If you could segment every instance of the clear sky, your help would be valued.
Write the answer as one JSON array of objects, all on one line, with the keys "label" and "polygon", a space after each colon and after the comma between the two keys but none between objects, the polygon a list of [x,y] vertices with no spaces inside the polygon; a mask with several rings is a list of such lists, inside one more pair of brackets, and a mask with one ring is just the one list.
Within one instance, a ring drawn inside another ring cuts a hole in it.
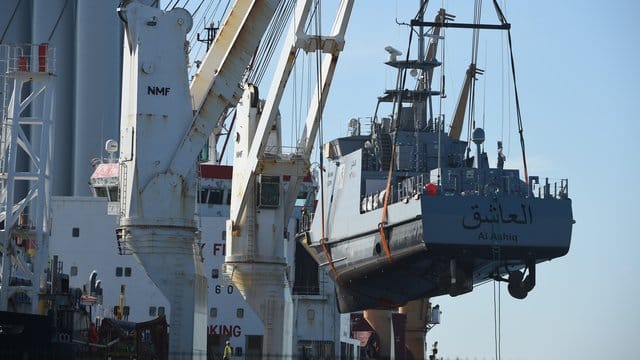
[{"label": "clear sky", "polygon": [[[530,174],[569,179],[575,221],[570,252],[567,256],[538,265],[537,286],[524,301],[509,297],[504,285],[501,290],[501,346],[503,359],[637,359],[640,355],[640,266],[640,238],[636,226],[640,200],[639,161],[632,151],[640,130],[638,108],[640,101],[640,31],[637,26],[640,1],[558,1],[508,1],[505,15],[512,24],[513,43]],[[391,45],[403,51],[406,47],[406,31],[394,24],[396,19],[406,22],[415,12],[419,0],[357,0],[348,30],[345,50],[339,62],[324,117],[326,139],[345,134],[348,118],[372,115],[376,97],[388,86],[392,86],[395,74],[381,64],[386,60],[385,45]],[[437,340],[443,358],[494,359],[494,296],[492,282],[462,296],[454,298],[447,296],[432,299],[443,311],[442,323],[428,334],[429,344]],[[478,66],[487,70],[478,83],[478,101],[485,101],[486,130],[488,138],[499,136],[503,109],[495,101],[502,101],[500,39],[486,31],[480,34],[480,45],[489,49],[480,50]],[[457,100],[462,79],[470,58],[470,33],[460,30],[447,30],[447,106],[453,106]],[[460,22],[472,22],[473,1],[444,1],[448,12],[457,15]],[[514,111],[512,106],[511,135],[507,166],[518,167],[520,163]],[[490,1],[484,1],[483,23],[497,23]],[[430,21],[443,1],[431,1],[427,17]],[[487,140],[490,161],[495,164],[495,143]],[[462,44],[452,42],[459,34]],[[482,118],[482,106],[476,117]]]},{"label": "clear sky", "polygon": [[[503,285],[500,292],[501,358],[522,360],[555,359],[635,359],[640,357],[640,287],[639,274],[640,238],[635,223],[640,202],[639,161],[633,152],[634,142],[640,133],[638,106],[640,102],[640,31],[637,25],[640,3],[633,0],[601,1],[543,1],[508,1],[503,10],[512,27],[513,44],[530,174],[557,179],[568,178],[575,220],[571,249],[567,256],[537,266],[537,285],[525,300],[512,299]],[[349,118],[373,115],[376,99],[385,89],[394,85],[395,72],[383,64],[387,57],[384,46],[391,45],[405,52],[408,32],[395,21],[408,21],[415,13],[419,0],[357,0],[346,37],[346,47],[340,58],[324,115],[324,140],[345,135]],[[494,286],[488,283],[461,297],[442,296],[431,300],[443,310],[442,323],[428,334],[429,347],[435,341],[439,342],[439,354],[446,359],[495,359],[494,314]],[[485,119],[486,143],[490,161],[495,166],[495,140],[504,139],[508,167],[521,168],[520,150],[517,140],[515,108],[509,96],[506,43],[496,31],[483,31],[480,36],[479,67],[487,71],[479,78],[476,119]],[[447,98],[444,104],[448,119],[457,100],[464,73],[470,61],[471,33],[463,30],[447,30],[446,44]],[[443,6],[461,22],[472,22],[473,2],[469,0],[431,1],[425,20],[432,20],[438,8]],[[482,15],[483,23],[498,23],[490,1],[485,0]],[[267,85],[263,85],[261,95],[266,96]]]}]

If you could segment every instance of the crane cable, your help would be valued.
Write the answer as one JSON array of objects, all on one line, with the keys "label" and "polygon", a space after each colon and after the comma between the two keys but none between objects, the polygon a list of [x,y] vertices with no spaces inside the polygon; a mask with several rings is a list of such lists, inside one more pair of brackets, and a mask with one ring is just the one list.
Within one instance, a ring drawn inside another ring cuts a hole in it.
[{"label": "crane cable", "polygon": [[248,81],[255,84],[260,84],[268,68],[268,65],[276,49],[282,35],[288,19],[294,8],[296,2],[289,0],[279,2],[274,15],[253,58],[249,68],[250,72],[248,76]]},{"label": "crane cable", "polygon": [[1,36],[0,37],[0,44],[3,43],[5,36],[13,20],[20,5],[22,1],[23,0],[18,0],[10,18]]},{"label": "crane cable", "polygon": [[[501,292],[501,283],[498,281],[493,281],[493,301],[494,323],[494,343],[496,360],[501,360]],[[498,288],[496,293],[496,283],[498,283]]]},{"label": "crane cable", "polygon": [[[201,9],[202,2],[197,8],[192,15],[194,18],[194,22],[193,29],[206,28],[207,19],[211,19],[211,25],[215,24],[216,17],[222,1],[218,1],[213,9],[212,8],[214,2],[209,2],[205,8],[203,16],[198,16],[196,22],[196,14]],[[190,44],[195,44],[197,45],[190,46],[188,51],[192,59],[198,59],[204,48],[205,52],[205,56],[208,51],[201,41],[196,42],[199,33],[196,31],[192,31],[189,36],[188,40]],[[219,25],[221,23],[228,10],[229,2],[227,2],[226,6],[217,20]],[[174,3],[174,8],[177,6]]]},{"label": "crane cable", "polygon": [[[389,242],[385,229],[388,219],[388,209],[393,171],[395,154],[396,138],[394,135],[391,147],[391,154],[387,179],[383,206],[381,220],[378,225],[378,229],[380,233],[380,237],[382,245],[386,254],[387,261],[392,264],[392,257]],[[396,123],[396,129],[401,118],[402,108],[402,90],[405,86],[407,73],[405,69],[402,74],[398,74],[396,89],[398,92],[398,97],[394,104],[394,113],[396,104],[398,107]],[[411,27],[408,47],[406,55],[406,61],[409,61],[411,45],[414,31],[412,27]]]},{"label": "crane cable", "polygon": [[[501,280],[499,267],[502,262],[502,240],[498,239],[494,239],[492,247],[492,258],[496,266],[493,284],[493,305],[494,327],[494,347],[496,360],[501,360],[501,300],[500,296],[501,288]],[[502,233],[502,226],[499,224],[492,224],[492,233]],[[501,206],[499,199],[495,193],[492,196],[496,208],[500,208]],[[496,283],[498,283],[497,288],[497,292],[496,289]],[[505,263],[505,268],[507,268],[506,261]]]},{"label": "crane cable", "polygon": [[[321,237],[320,242],[323,253],[334,275],[335,280],[338,281],[338,274],[326,243],[326,233],[324,191],[324,178],[323,174],[324,168],[322,150],[323,139],[322,112],[322,75],[321,64],[322,56],[321,49],[319,48],[315,50],[316,62],[316,69],[318,101],[318,110],[316,113],[319,122],[318,133],[318,139],[320,160],[319,162],[320,166],[321,212]],[[318,44],[320,44],[321,38],[321,1],[316,1],[315,27]]]},{"label": "crane cable", "polygon": [[66,8],[69,2],[69,0],[66,0],[54,25],[47,41],[48,42],[50,43],[57,28],[63,15]]},{"label": "crane cable", "polygon": [[[525,144],[523,133],[522,115],[521,114],[517,85],[514,58],[513,53],[511,33],[510,34],[510,27],[507,31],[510,56],[511,70],[513,80],[515,101],[516,105],[516,111],[518,123],[518,130],[519,134],[522,153],[524,171],[525,183],[528,184],[528,171],[526,159]],[[499,19],[503,25],[508,23],[505,17],[496,0],[493,0],[494,7],[498,15]]]},{"label": "crane cable", "polygon": [[[164,9],[165,13],[172,5],[171,4],[171,0],[167,3],[167,4]],[[175,4],[174,2],[172,9],[176,7],[176,6],[179,1],[180,0],[175,0]]]}]

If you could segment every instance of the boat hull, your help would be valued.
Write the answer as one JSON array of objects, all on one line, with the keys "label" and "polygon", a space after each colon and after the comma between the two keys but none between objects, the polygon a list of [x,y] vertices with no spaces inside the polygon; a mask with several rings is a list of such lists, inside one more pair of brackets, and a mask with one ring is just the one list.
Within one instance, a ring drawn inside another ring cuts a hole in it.
[{"label": "boat hull", "polygon": [[369,222],[369,231],[350,234],[344,233],[338,238],[329,233],[323,247],[318,237],[306,232],[301,239],[318,262],[327,266],[336,283],[339,309],[342,313],[374,308],[394,308],[412,300],[446,294],[457,295],[470,291],[474,285],[524,267],[528,264],[541,262],[565,255],[569,249],[572,224],[571,201],[518,197],[452,196],[438,195],[434,196],[417,196],[390,205],[388,209],[389,217],[395,220],[385,225],[385,235],[390,250],[387,254],[376,220],[381,218],[381,209],[357,215],[351,222],[356,223]]}]

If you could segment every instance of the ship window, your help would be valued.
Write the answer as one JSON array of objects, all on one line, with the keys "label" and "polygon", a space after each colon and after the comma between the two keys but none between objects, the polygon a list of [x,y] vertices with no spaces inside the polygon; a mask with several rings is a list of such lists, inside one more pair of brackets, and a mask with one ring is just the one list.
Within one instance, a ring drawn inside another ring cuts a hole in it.
[{"label": "ship window", "polygon": [[128,306],[124,306],[123,309],[123,316],[127,318],[130,313],[130,307]]},{"label": "ship window", "polygon": [[116,273],[115,271],[116,277],[122,277],[123,275],[123,268],[121,267],[116,267]]},{"label": "ship window", "polygon": [[124,276],[127,277],[131,277],[132,271],[131,267],[125,267],[124,270]]},{"label": "ship window", "polygon": [[211,309],[210,307],[210,317],[217,317],[217,309],[216,307],[212,307]]},{"label": "ship window", "polygon": [[118,187],[116,186],[110,186],[112,187],[108,187],[109,201],[114,202],[119,201],[118,191]]},{"label": "ship window", "polygon": [[72,237],[79,237],[80,229],[78,227],[74,227],[73,229],[72,227]]},{"label": "ship window", "polygon": [[237,311],[236,312],[237,318],[243,318],[244,316],[244,309],[242,308],[237,308]]},{"label": "ship window", "polygon": [[200,192],[200,199],[199,199],[201,204],[207,204],[211,205],[216,204],[223,204],[223,200],[224,190],[220,189],[202,189]]},{"label": "ship window", "polygon": [[226,241],[226,230],[223,230],[221,234],[223,242],[224,241]]},{"label": "ship window", "polygon": [[203,204],[207,203],[208,190],[206,189],[204,189],[200,191],[200,203]]},{"label": "ship window", "polygon": [[279,206],[280,184],[280,178],[277,176],[261,176],[258,188],[258,208],[276,208]]},{"label": "ship window", "polygon": [[223,202],[223,190],[215,189],[210,189],[209,192],[208,204],[222,204]]},{"label": "ship window", "polygon": [[217,269],[212,269],[211,273],[211,277],[214,279],[220,278],[219,277],[219,270]]},{"label": "ship window", "polygon": [[161,306],[159,306],[158,309],[158,316],[161,316],[165,314],[165,307]]},{"label": "ship window", "polygon": [[76,266],[71,266],[70,269],[70,276],[77,276],[78,272],[78,267]]},{"label": "ship window", "polygon": [[228,191],[227,194],[226,200],[226,204],[229,205],[231,204],[231,191]]},{"label": "ship window", "polygon": [[295,202],[295,206],[300,207],[305,205],[309,194],[307,191],[300,191]]},{"label": "ship window", "polygon": [[149,316],[156,316],[156,309],[158,309],[154,306],[150,306],[149,309]]},{"label": "ship window", "polygon": [[242,356],[242,347],[235,347],[235,356]]},{"label": "ship window", "polygon": [[107,194],[107,189],[104,187],[94,187],[96,197],[107,197],[108,193]]}]

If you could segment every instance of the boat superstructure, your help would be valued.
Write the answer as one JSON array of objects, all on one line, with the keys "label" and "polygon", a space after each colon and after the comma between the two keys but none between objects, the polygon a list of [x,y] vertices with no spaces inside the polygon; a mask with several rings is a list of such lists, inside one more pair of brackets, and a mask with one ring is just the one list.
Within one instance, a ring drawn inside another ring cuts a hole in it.
[{"label": "boat superstructure", "polygon": [[[446,294],[454,296],[471,291],[474,285],[492,279],[508,281],[510,295],[523,299],[535,284],[535,267],[537,263],[565,255],[569,249],[573,220],[567,179],[554,182],[526,174],[522,177],[519,170],[505,168],[502,144],[498,143],[497,161],[491,166],[484,144],[484,129],[472,126],[470,140],[460,140],[461,124],[456,118],[447,132],[444,117],[433,109],[440,92],[430,86],[434,70],[440,65],[433,50],[439,37],[433,35],[429,51],[419,50],[416,58],[402,57],[400,52],[388,46],[390,58],[386,64],[397,70],[397,84],[378,98],[375,115],[370,123],[371,132],[363,135],[359,118],[349,122],[350,135],[326,143],[324,179],[312,225],[298,237],[318,263],[326,267],[336,282],[340,312],[380,308],[394,308],[412,300]],[[412,20],[412,32],[431,35],[441,27],[454,25],[442,10],[435,23],[426,23],[420,18]],[[473,65],[467,75],[474,77],[477,71]]]}]

